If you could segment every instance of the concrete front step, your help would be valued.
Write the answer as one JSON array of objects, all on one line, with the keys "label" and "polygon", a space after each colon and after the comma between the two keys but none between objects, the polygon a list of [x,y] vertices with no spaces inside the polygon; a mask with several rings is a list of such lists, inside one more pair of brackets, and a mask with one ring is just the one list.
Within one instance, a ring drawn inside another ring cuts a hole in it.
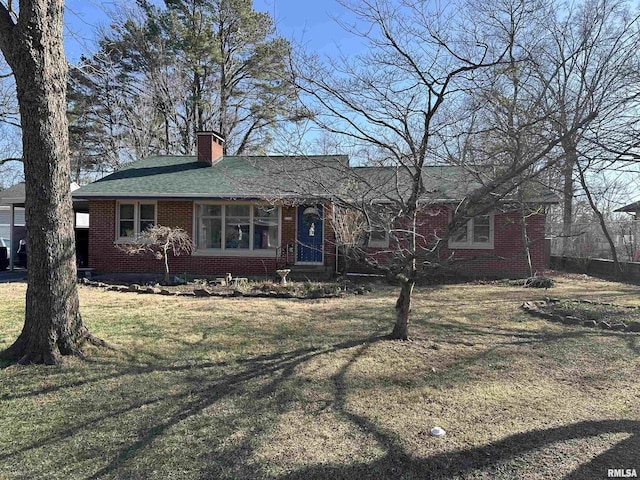
[{"label": "concrete front step", "polygon": [[323,265],[319,266],[298,266],[294,265],[288,267],[291,271],[287,277],[288,279],[298,281],[324,281],[328,280],[333,276],[334,272],[332,268]]}]

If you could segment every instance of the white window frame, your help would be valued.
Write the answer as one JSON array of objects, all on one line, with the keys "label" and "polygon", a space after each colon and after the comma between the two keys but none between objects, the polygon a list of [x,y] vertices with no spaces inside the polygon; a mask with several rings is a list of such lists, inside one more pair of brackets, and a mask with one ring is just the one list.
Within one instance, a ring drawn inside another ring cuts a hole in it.
[{"label": "white window frame", "polygon": [[[140,230],[140,205],[154,205],[154,225],[157,225],[157,216],[158,214],[157,201],[147,200],[122,200],[116,202],[116,211],[115,234],[115,243],[133,243],[141,233]],[[134,205],[134,233],[132,237],[120,237],[120,205]]]},{"label": "white window frame", "polygon": [[[359,237],[357,243],[359,246],[363,246],[367,243],[367,248],[388,248],[390,243],[390,237],[388,229],[380,228],[373,228],[371,224],[368,223],[367,230],[362,233]],[[373,240],[371,235],[374,231],[384,233],[384,239],[378,240]],[[375,212],[372,212],[372,216],[375,216]],[[366,240],[368,236],[368,243]]]},{"label": "white window frame", "polygon": [[[238,256],[273,257],[277,249],[280,245],[282,236],[282,210],[280,206],[272,206],[277,209],[278,235],[276,243],[273,247],[264,249],[254,249],[254,243],[255,211],[256,207],[263,207],[272,205],[247,202],[227,202],[206,201],[202,202],[194,202],[193,213],[193,235],[195,246],[191,254],[195,256]],[[216,205],[221,206],[221,244],[220,248],[198,248],[198,233],[199,228],[198,205]],[[247,205],[250,207],[249,216],[249,248],[226,248],[227,207],[235,205]]]},{"label": "white window frame", "polygon": [[489,218],[489,242],[474,242],[473,239],[474,224],[475,218],[468,220],[466,224],[467,232],[467,240],[464,242],[454,242],[453,237],[449,238],[448,246],[453,249],[475,249],[490,250],[494,249],[494,240],[495,218],[494,213],[481,216]]},{"label": "white window frame", "polygon": [[368,247],[377,248],[388,248],[389,246],[389,232],[386,230],[379,229],[381,230],[375,230],[382,233],[384,233],[384,239],[378,240],[373,240],[371,236],[373,232],[369,232],[369,238]]}]

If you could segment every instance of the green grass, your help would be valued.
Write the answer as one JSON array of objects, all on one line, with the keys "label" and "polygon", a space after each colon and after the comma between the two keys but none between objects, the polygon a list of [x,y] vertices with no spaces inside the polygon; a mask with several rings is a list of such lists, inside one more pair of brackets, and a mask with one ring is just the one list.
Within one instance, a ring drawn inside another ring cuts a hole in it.
[{"label": "green grass", "polygon": [[[545,295],[638,305],[637,287],[574,276],[557,278],[556,288],[550,291],[486,284],[417,289],[413,304],[412,341],[396,342],[382,338],[392,327],[396,289],[383,289],[365,296],[312,300],[161,297],[81,288],[82,314],[91,331],[114,345],[111,349],[90,348],[87,361],[72,359],[57,367],[11,366],[0,370],[0,479],[173,478],[259,479],[480,478],[606,478],[608,468],[640,468],[640,335],[565,326],[530,317],[518,308],[523,301],[542,299]],[[0,349],[8,346],[22,328],[25,286],[19,283],[0,285]],[[444,438],[431,437],[428,431],[437,424],[448,431]]]}]

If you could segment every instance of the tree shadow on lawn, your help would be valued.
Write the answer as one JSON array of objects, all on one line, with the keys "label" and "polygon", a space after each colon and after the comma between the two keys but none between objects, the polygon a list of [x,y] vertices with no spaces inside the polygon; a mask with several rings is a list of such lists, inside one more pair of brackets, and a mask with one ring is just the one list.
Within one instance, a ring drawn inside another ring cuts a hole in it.
[{"label": "tree shadow on lawn", "polygon": [[[134,365],[105,374],[41,388],[37,391],[11,395],[3,400],[16,400],[55,394],[66,389],[98,385],[125,378],[127,384],[147,382],[146,375],[159,373],[171,375],[179,385],[178,391],[170,393],[158,386],[158,392],[151,394],[143,389],[140,395],[119,404],[109,404],[105,409],[94,405],[87,418],[75,420],[71,416],[65,424],[65,428],[27,442],[10,451],[0,454],[0,463],[21,455],[31,455],[35,450],[51,447],[79,435],[92,435],[105,429],[104,422],[110,419],[119,419],[116,425],[126,425],[129,416],[142,411],[152,412],[149,426],[137,432],[137,441],[124,443],[118,451],[109,453],[111,460],[87,478],[119,477],[145,474],[129,463],[135,463],[139,455],[180,423],[198,417],[206,410],[225,400],[237,400],[250,407],[241,414],[256,424],[251,435],[238,444],[223,451],[212,452],[210,461],[203,478],[221,478],[225,476],[224,466],[239,465],[260,447],[260,437],[277,425],[279,417],[293,407],[297,401],[295,389],[304,389],[296,378],[296,368],[320,356],[359,347],[334,376],[330,378],[329,384],[336,392],[317,411],[330,408],[361,429],[372,432],[384,449],[394,450],[394,444],[382,434],[376,434],[375,424],[366,419],[348,414],[345,407],[347,388],[345,377],[348,369],[375,343],[388,338],[384,336],[374,336],[363,339],[343,342],[327,347],[305,348],[225,362],[203,362],[181,365]],[[92,363],[99,367],[117,368],[118,364],[109,360]],[[250,469],[243,478],[253,478],[253,473]],[[223,373],[229,366],[230,372]]]},{"label": "tree shadow on lawn", "polygon": [[[334,406],[338,415],[346,419],[367,435],[372,435],[387,454],[372,463],[357,463],[349,465],[320,465],[302,469],[277,478],[281,480],[308,479],[343,479],[347,480],[376,478],[429,479],[447,479],[474,473],[504,463],[558,442],[586,439],[609,433],[627,433],[631,435],[597,457],[583,464],[564,478],[568,480],[599,479],[606,477],[608,468],[639,468],[640,438],[640,421],[624,420],[584,421],[559,427],[516,434],[481,447],[443,453],[424,458],[416,458],[405,451],[399,435],[383,428],[367,417],[349,411],[346,396],[347,389],[346,376],[349,369],[366,350],[369,346],[364,344],[332,378],[336,396]],[[533,473],[530,469],[537,466],[531,465],[523,470],[510,472],[508,474],[522,477]],[[488,352],[482,352],[477,357],[483,357]],[[465,364],[469,361],[459,361],[455,364]]]},{"label": "tree shadow on lawn", "polygon": [[[571,479],[588,478],[589,470],[606,464],[610,468],[635,467],[629,463],[638,456],[625,457],[625,451],[640,452],[640,422],[624,421],[581,422],[561,427],[518,434],[485,446],[423,458],[415,458],[405,451],[400,434],[384,428],[370,418],[350,411],[347,400],[350,385],[347,379],[348,371],[372,345],[387,337],[373,336],[364,339],[347,341],[326,347],[305,348],[225,362],[198,362],[182,365],[135,365],[100,376],[58,387],[47,387],[30,395],[47,394],[59,389],[131,376],[132,384],[148,374],[165,373],[174,374],[178,389],[172,392],[159,387],[156,394],[136,397],[76,423],[0,456],[0,461],[37,449],[52,446],[81,432],[93,432],[102,428],[105,420],[116,417],[126,424],[129,416],[147,408],[149,425],[137,431],[136,438],[121,442],[120,446],[110,450],[106,462],[103,455],[95,457],[97,472],[84,474],[83,478],[124,477],[132,475],[142,478],[156,466],[139,466],[138,459],[148,454],[144,451],[159,448],[156,443],[183,422],[202,417],[205,412],[228,400],[238,401],[241,414],[251,426],[249,435],[222,448],[211,447],[202,466],[196,468],[202,478],[251,478],[268,476],[252,456],[261,446],[262,439],[277,426],[280,416],[294,407],[300,390],[304,389],[296,377],[296,369],[317,357],[353,348],[338,370],[329,380],[330,398],[323,409],[331,407],[334,415],[374,440],[386,454],[372,463],[312,466],[292,473],[281,478],[356,478],[449,478],[455,475],[471,474],[477,469],[489,467],[559,441],[588,438],[606,433],[623,432],[633,435],[572,473]],[[571,331],[545,338],[544,334],[527,336],[524,341],[551,341],[586,333]],[[452,370],[463,368],[475,358],[486,356],[487,350],[448,366]],[[237,418],[216,413],[216,421],[233,423]],[[460,332],[482,335],[491,333],[460,326]],[[207,437],[212,444],[226,439]],[[234,423],[227,439],[239,427]],[[225,438],[225,432],[221,431],[216,436]],[[159,462],[165,461],[166,455],[160,455]],[[230,468],[238,467],[238,471],[232,474]],[[600,479],[607,471],[598,471]],[[504,332],[499,335],[513,336]]]},{"label": "tree shadow on lawn", "polygon": [[[139,440],[120,451],[111,461],[88,478],[97,479],[117,473],[131,459],[170,429],[183,421],[200,414],[225,398],[238,397],[247,397],[253,409],[244,413],[250,417],[262,419],[280,415],[288,409],[293,399],[279,391],[282,384],[294,376],[296,368],[318,356],[332,353],[362,345],[368,346],[388,337],[374,336],[361,340],[348,341],[325,348],[306,348],[280,353],[263,355],[235,362],[244,366],[242,371],[209,379],[205,383],[202,375],[195,375],[190,379],[193,383],[187,395],[181,395],[171,400],[180,404],[177,412],[156,423],[153,427],[140,436]],[[220,478],[223,474],[221,467],[231,465],[239,465],[259,446],[258,439],[267,429],[274,425],[275,420],[264,426],[259,425],[244,441],[222,453],[216,452],[204,478]],[[251,389],[250,382],[267,380],[260,388]],[[261,406],[259,401],[267,399]],[[131,409],[140,407],[132,405]]]},{"label": "tree shadow on lawn", "polygon": [[[427,458],[415,458],[407,455],[393,438],[378,432],[388,445],[387,454],[374,462],[348,465],[320,465],[300,470],[279,478],[279,480],[310,479],[343,479],[347,480],[376,478],[433,479],[463,478],[467,476],[475,478],[474,475],[499,466],[504,463],[542,448],[551,446],[555,443],[574,440],[583,440],[605,434],[618,433],[626,433],[631,435],[596,457],[588,460],[562,478],[569,480],[601,479],[607,477],[607,470],[611,468],[640,468],[638,457],[640,450],[640,421],[624,420],[606,420],[604,421],[585,421],[554,428],[531,431],[513,435],[481,447],[438,454]],[[524,478],[528,475],[537,475],[536,465],[519,465],[520,469],[500,470],[504,474],[501,478]],[[362,428],[371,428],[370,423],[355,419],[356,423]],[[562,465],[558,464],[557,469],[561,469]],[[495,477],[489,472],[490,478]]]},{"label": "tree shadow on lawn", "polygon": [[[636,338],[640,335],[596,329],[580,326],[565,326],[560,330],[511,328],[507,326],[495,327],[497,326],[475,327],[465,322],[447,321],[420,321],[420,326],[432,334],[431,338],[438,342],[456,344],[465,343],[460,339],[460,335],[481,340],[493,338],[502,338],[508,340],[498,345],[522,345],[555,342],[574,339],[598,337],[625,338],[631,350],[639,354],[638,348],[634,348],[632,338]],[[547,320],[540,320],[541,323]]]},{"label": "tree shadow on lawn", "polygon": [[[258,378],[269,378],[268,382],[250,394],[253,400],[271,398],[269,402],[247,414],[254,417],[271,417],[268,422],[253,431],[243,442],[222,452],[212,452],[208,467],[201,470],[200,479],[229,477],[223,466],[245,464],[239,472],[247,478],[269,476],[259,472],[261,465],[245,466],[261,444],[261,440],[277,423],[278,417],[286,412],[295,401],[282,391],[281,385],[294,377],[296,368],[316,357],[344,350],[357,348],[330,379],[333,389],[331,406],[335,415],[349,423],[366,436],[373,438],[386,454],[375,462],[346,465],[323,465],[310,467],[276,478],[289,479],[321,479],[416,478],[450,478],[457,475],[473,474],[477,470],[494,466],[558,442],[584,439],[610,433],[628,433],[630,436],[596,458],[582,465],[565,478],[571,479],[602,478],[608,468],[631,467],[637,459],[636,452],[640,452],[640,421],[623,420],[615,421],[585,421],[559,427],[516,434],[484,446],[418,459],[405,452],[400,434],[384,428],[368,417],[350,411],[347,400],[349,385],[347,375],[351,367],[377,342],[387,338],[378,336],[361,340],[345,342],[321,349],[309,348],[255,357],[239,361],[245,365],[243,372],[220,378],[216,384],[204,387],[192,402],[181,403],[179,413],[158,424],[145,436],[122,452],[90,478],[99,478],[119,470],[125,463],[170,428],[188,418],[198,414],[224,397],[247,394],[244,384]],[[454,363],[455,368],[469,363],[470,359]],[[488,352],[479,352],[477,357],[482,359]],[[569,337],[576,336],[576,332],[566,332]]]}]

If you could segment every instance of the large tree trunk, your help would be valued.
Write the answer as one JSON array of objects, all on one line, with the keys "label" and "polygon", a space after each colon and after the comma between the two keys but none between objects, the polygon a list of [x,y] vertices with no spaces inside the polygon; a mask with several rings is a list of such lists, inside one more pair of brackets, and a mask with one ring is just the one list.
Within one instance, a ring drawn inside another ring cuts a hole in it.
[{"label": "large tree trunk", "polygon": [[411,307],[411,301],[415,280],[408,278],[403,278],[401,281],[401,291],[396,303],[396,322],[393,330],[391,334],[391,339],[407,340],[409,336],[408,330]]},{"label": "large tree trunk", "polygon": [[63,49],[62,34],[63,0],[34,0],[20,2],[19,18],[15,24],[6,9],[0,3],[0,47],[14,74],[22,124],[24,168],[26,184],[26,217],[29,264],[27,280],[25,323],[22,331],[15,343],[0,354],[0,358],[28,362],[52,364],[59,362],[62,355],[80,354],[82,342],[90,337],[81,320],[76,279],[74,217],[70,192],[70,169],[66,107],[67,64]]}]

